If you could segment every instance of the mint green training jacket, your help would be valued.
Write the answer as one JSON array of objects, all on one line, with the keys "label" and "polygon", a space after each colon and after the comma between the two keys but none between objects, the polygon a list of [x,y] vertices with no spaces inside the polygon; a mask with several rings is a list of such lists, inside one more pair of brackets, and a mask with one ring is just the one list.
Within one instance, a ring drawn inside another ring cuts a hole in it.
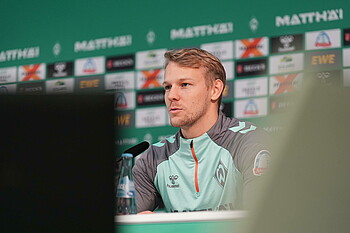
[{"label": "mint green training jacket", "polygon": [[136,193],[137,208],[138,212],[148,210],[153,211],[163,202],[167,212],[178,212],[212,210],[234,210],[243,208],[244,200],[255,188],[256,179],[263,174],[268,165],[270,155],[267,143],[269,136],[266,132],[250,123],[233,118],[229,118],[220,113],[217,121],[209,131],[198,137],[190,139],[186,139],[181,136],[181,131],[153,145],[142,154],[136,162],[133,171]]}]

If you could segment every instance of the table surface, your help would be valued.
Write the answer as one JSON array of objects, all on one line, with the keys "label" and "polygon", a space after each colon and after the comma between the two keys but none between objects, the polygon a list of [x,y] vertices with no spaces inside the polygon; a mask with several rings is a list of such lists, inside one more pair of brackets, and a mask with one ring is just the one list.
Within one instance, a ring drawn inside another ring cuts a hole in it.
[{"label": "table surface", "polygon": [[115,219],[116,225],[116,232],[121,233],[130,233],[139,232],[146,233],[150,232],[155,233],[167,232],[170,233],[174,232],[179,233],[179,232],[184,233],[189,232],[194,233],[198,232],[203,233],[222,232],[220,231],[230,232],[234,232],[237,228],[242,220],[246,216],[246,212],[242,211],[222,211],[218,212],[196,212],[174,213],[161,213],[138,215],[117,216]]}]

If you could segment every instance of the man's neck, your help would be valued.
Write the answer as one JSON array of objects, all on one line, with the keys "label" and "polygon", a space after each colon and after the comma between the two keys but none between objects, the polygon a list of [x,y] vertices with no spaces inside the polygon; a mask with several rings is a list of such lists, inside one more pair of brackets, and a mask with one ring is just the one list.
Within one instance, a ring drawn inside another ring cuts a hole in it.
[{"label": "man's neck", "polygon": [[184,138],[189,139],[198,137],[202,135],[208,131],[214,125],[218,119],[218,113],[216,113],[209,116],[204,116],[202,120],[191,126],[181,128],[181,133]]}]

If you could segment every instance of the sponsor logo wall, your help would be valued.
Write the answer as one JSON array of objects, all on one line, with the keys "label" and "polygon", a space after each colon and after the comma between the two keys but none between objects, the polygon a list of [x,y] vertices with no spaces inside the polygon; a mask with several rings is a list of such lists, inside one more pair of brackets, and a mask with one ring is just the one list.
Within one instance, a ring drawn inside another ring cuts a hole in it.
[{"label": "sponsor logo wall", "polygon": [[[302,90],[304,80],[313,79],[320,85],[350,88],[350,28],[331,27],[324,30],[290,30],[294,33],[287,32],[294,26],[339,21],[343,20],[343,9],[305,13],[276,16],[275,28],[285,27],[286,33],[278,35],[271,33],[271,35],[241,37],[234,33],[236,25],[232,22],[175,28],[170,30],[168,36],[170,41],[190,41],[186,47],[198,47],[209,51],[221,60],[226,71],[227,81],[223,96],[221,109],[226,115],[251,120],[266,118],[270,115],[282,113],[294,103],[289,96]],[[0,63],[20,58],[23,64],[0,67],[0,95],[13,94],[63,94],[86,93],[103,93],[115,95],[115,124],[121,132],[126,130],[134,136],[124,136],[120,133],[117,139],[118,145],[132,146],[147,135],[156,140],[166,133],[157,133],[158,130],[171,128],[164,103],[164,92],[162,86],[164,75],[164,54],[172,45],[156,47],[157,40],[153,36],[152,49],[134,49],[132,35],[77,41],[74,45],[74,53],[79,54],[79,58],[72,58],[60,61],[42,61],[35,63],[27,62],[40,57],[40,46],[31,48],[13,50],[13,55],[9,56],[9,50],[0,51]],[[121,48],[130,48],[130,52],[101,55],[101,52]],[[84,52],[88,52],[90,56],[84,56]],[[227,39],[229,35],[233,35],[231,39]]]}]

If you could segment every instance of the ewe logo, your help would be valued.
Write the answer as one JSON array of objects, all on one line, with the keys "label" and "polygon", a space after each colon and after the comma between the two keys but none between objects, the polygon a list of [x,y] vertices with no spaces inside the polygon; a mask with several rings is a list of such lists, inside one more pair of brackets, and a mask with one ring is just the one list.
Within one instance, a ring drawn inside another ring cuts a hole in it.
[{"label": "ewe logo", "polygon": [[134,112],[132,111],[121,111],[123,112],[118,112],[116,115],[116,123],[117,127],[124,128],[129,128],[133,126],[134,126]]},{"label": "ewe logo", "polygon": [[321,67],[325,69],[332,69],[341,67],[341,51],[339,50],[331,50],[324,52],[325,51],[307,53],[306,56],[306,64],[308,69],[318,71]]}]

